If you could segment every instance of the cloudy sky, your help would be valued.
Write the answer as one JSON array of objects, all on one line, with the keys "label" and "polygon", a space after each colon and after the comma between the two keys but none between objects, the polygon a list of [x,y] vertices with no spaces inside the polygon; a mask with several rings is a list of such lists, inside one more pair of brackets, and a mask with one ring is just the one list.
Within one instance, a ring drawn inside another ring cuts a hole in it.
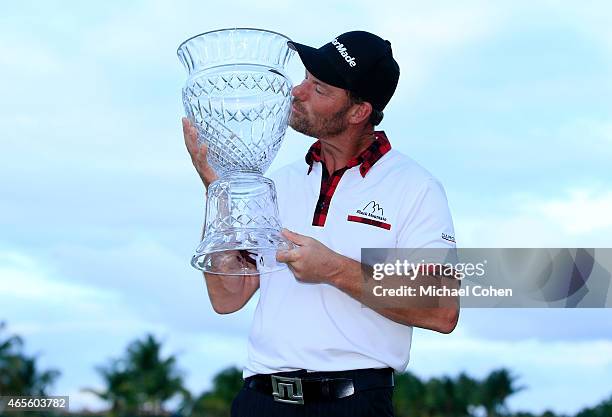
[{"label": "cloudy sky", "polygon": [[[612,6],[607,2],[516,1],[416,2],[241,0],[230,2],[177,1],[119,2],[23,1],[4,5],[0,23],[0,318],[26,339],[28,352],[39,353],[42,365],[63,371],[54,392],[71,395],[72,405],[94,407],[100,404],[79,389],[101,385],[93,367],[121,354],[128,342],[151,331],[164,340],[167,353],[177,353],[189,386],[196,393],[210,387],[211,376],[228,365],[243,363],[253,303],[237,314],[220,317],[211,311],[200,274],[189,266],[190,255],[197,242],[203,218],[203,190],[182,144],[180,90],[187,77],[176,56],[176,46],[193,34],[224,27],[259,27],[279,31],[299,42],[320,46],[342,32],[357,29],[372,31],[390,40],[401,69],[400,83],[382,124],[394,147],[413,157],[442,181],[447,191],[461,247],[612,247],[612,239],[612,61]],[[498,367],[509,367],[527,388],[509,401],[513,410],[573,412],[612,394],[612,310],[463,310],[459,327],[451,336],[416,331],[409,369],[422,377],[455,375],[463,371],[480,378]],[[291,130],[271,170],[302,157],[311,142]],[[303,70],[296,58],[289,68],[293,81],[300,82]]]}]

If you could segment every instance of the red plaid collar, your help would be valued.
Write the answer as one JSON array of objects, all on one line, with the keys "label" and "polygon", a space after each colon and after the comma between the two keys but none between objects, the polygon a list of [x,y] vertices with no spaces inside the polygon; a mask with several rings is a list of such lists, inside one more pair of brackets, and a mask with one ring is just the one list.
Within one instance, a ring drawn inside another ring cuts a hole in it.
[{"label": "red plaid collar", "polygon": [[[385,154],[391,149],[391,145],[384,131],[375,131],[374,133],[375,139],[370,146],[363,151],[356,157],[349,160],[345,168],[348,169],[360,165],[360,173],[363,178],[373,165]],[[312,171],[313,163],[316,162],[321,162],[321,143],[318,139],[310,148],[305,157],[306,163],[309,165],[308,174]]]}]

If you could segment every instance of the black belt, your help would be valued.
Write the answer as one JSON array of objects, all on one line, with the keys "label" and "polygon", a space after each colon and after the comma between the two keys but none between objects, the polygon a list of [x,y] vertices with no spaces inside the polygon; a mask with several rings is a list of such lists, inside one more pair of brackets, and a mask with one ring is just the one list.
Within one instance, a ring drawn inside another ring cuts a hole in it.
[{"label": "black belt", "polygon": [[244,386],[273,396],[275,401],[294,404],[304,404],[305,401],[309,402],[342,398],[350,396],[359,391],[370,389],[394,386],[393,371],[390,367],[381,369],[366,369],[331,372],[308,372],[304,370],[271,374],[259,374],[246,378]]}]

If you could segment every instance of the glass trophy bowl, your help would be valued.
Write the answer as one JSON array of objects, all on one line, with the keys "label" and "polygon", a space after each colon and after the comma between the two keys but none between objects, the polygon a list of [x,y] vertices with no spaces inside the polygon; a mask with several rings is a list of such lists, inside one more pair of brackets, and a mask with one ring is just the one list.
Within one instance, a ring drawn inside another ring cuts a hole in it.
[{"label": "glass trophy bowl", "polygon": [[285,68],[294,51],[287,46],[288,37],[267,30],[238,28],[212,31],[188,39],[179,46],[177,53],[189,76],[182,92],[183,102],[187,116],[198,131],[198,142],[208,146],[207,160],[220,178],[208,186],[205,219],[201,241],[190,262],[194,267],[207,273],[240,276],[267,273],[287,267],[275,260],[276,250],[294,247],[282,236],[274,183],[263,175],[274,159],[283,141],[290,113],[292,84],[285,73]]}]

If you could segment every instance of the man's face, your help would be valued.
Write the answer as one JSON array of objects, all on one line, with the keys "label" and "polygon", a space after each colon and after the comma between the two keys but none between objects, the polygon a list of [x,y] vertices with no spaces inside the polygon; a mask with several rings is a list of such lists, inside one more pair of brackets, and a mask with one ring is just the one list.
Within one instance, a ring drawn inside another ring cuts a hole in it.
[{"label": "man's face", "polygon": [[329,85],[317,79],[307,71],[305,78],[301,84],[293,88],[292,93],[293,97],[292,108],[289,124],[293,129],[308,136],[318,138],[338,135],[345,130],[347,126],[348,112],[351,106],[346,90]]}]

